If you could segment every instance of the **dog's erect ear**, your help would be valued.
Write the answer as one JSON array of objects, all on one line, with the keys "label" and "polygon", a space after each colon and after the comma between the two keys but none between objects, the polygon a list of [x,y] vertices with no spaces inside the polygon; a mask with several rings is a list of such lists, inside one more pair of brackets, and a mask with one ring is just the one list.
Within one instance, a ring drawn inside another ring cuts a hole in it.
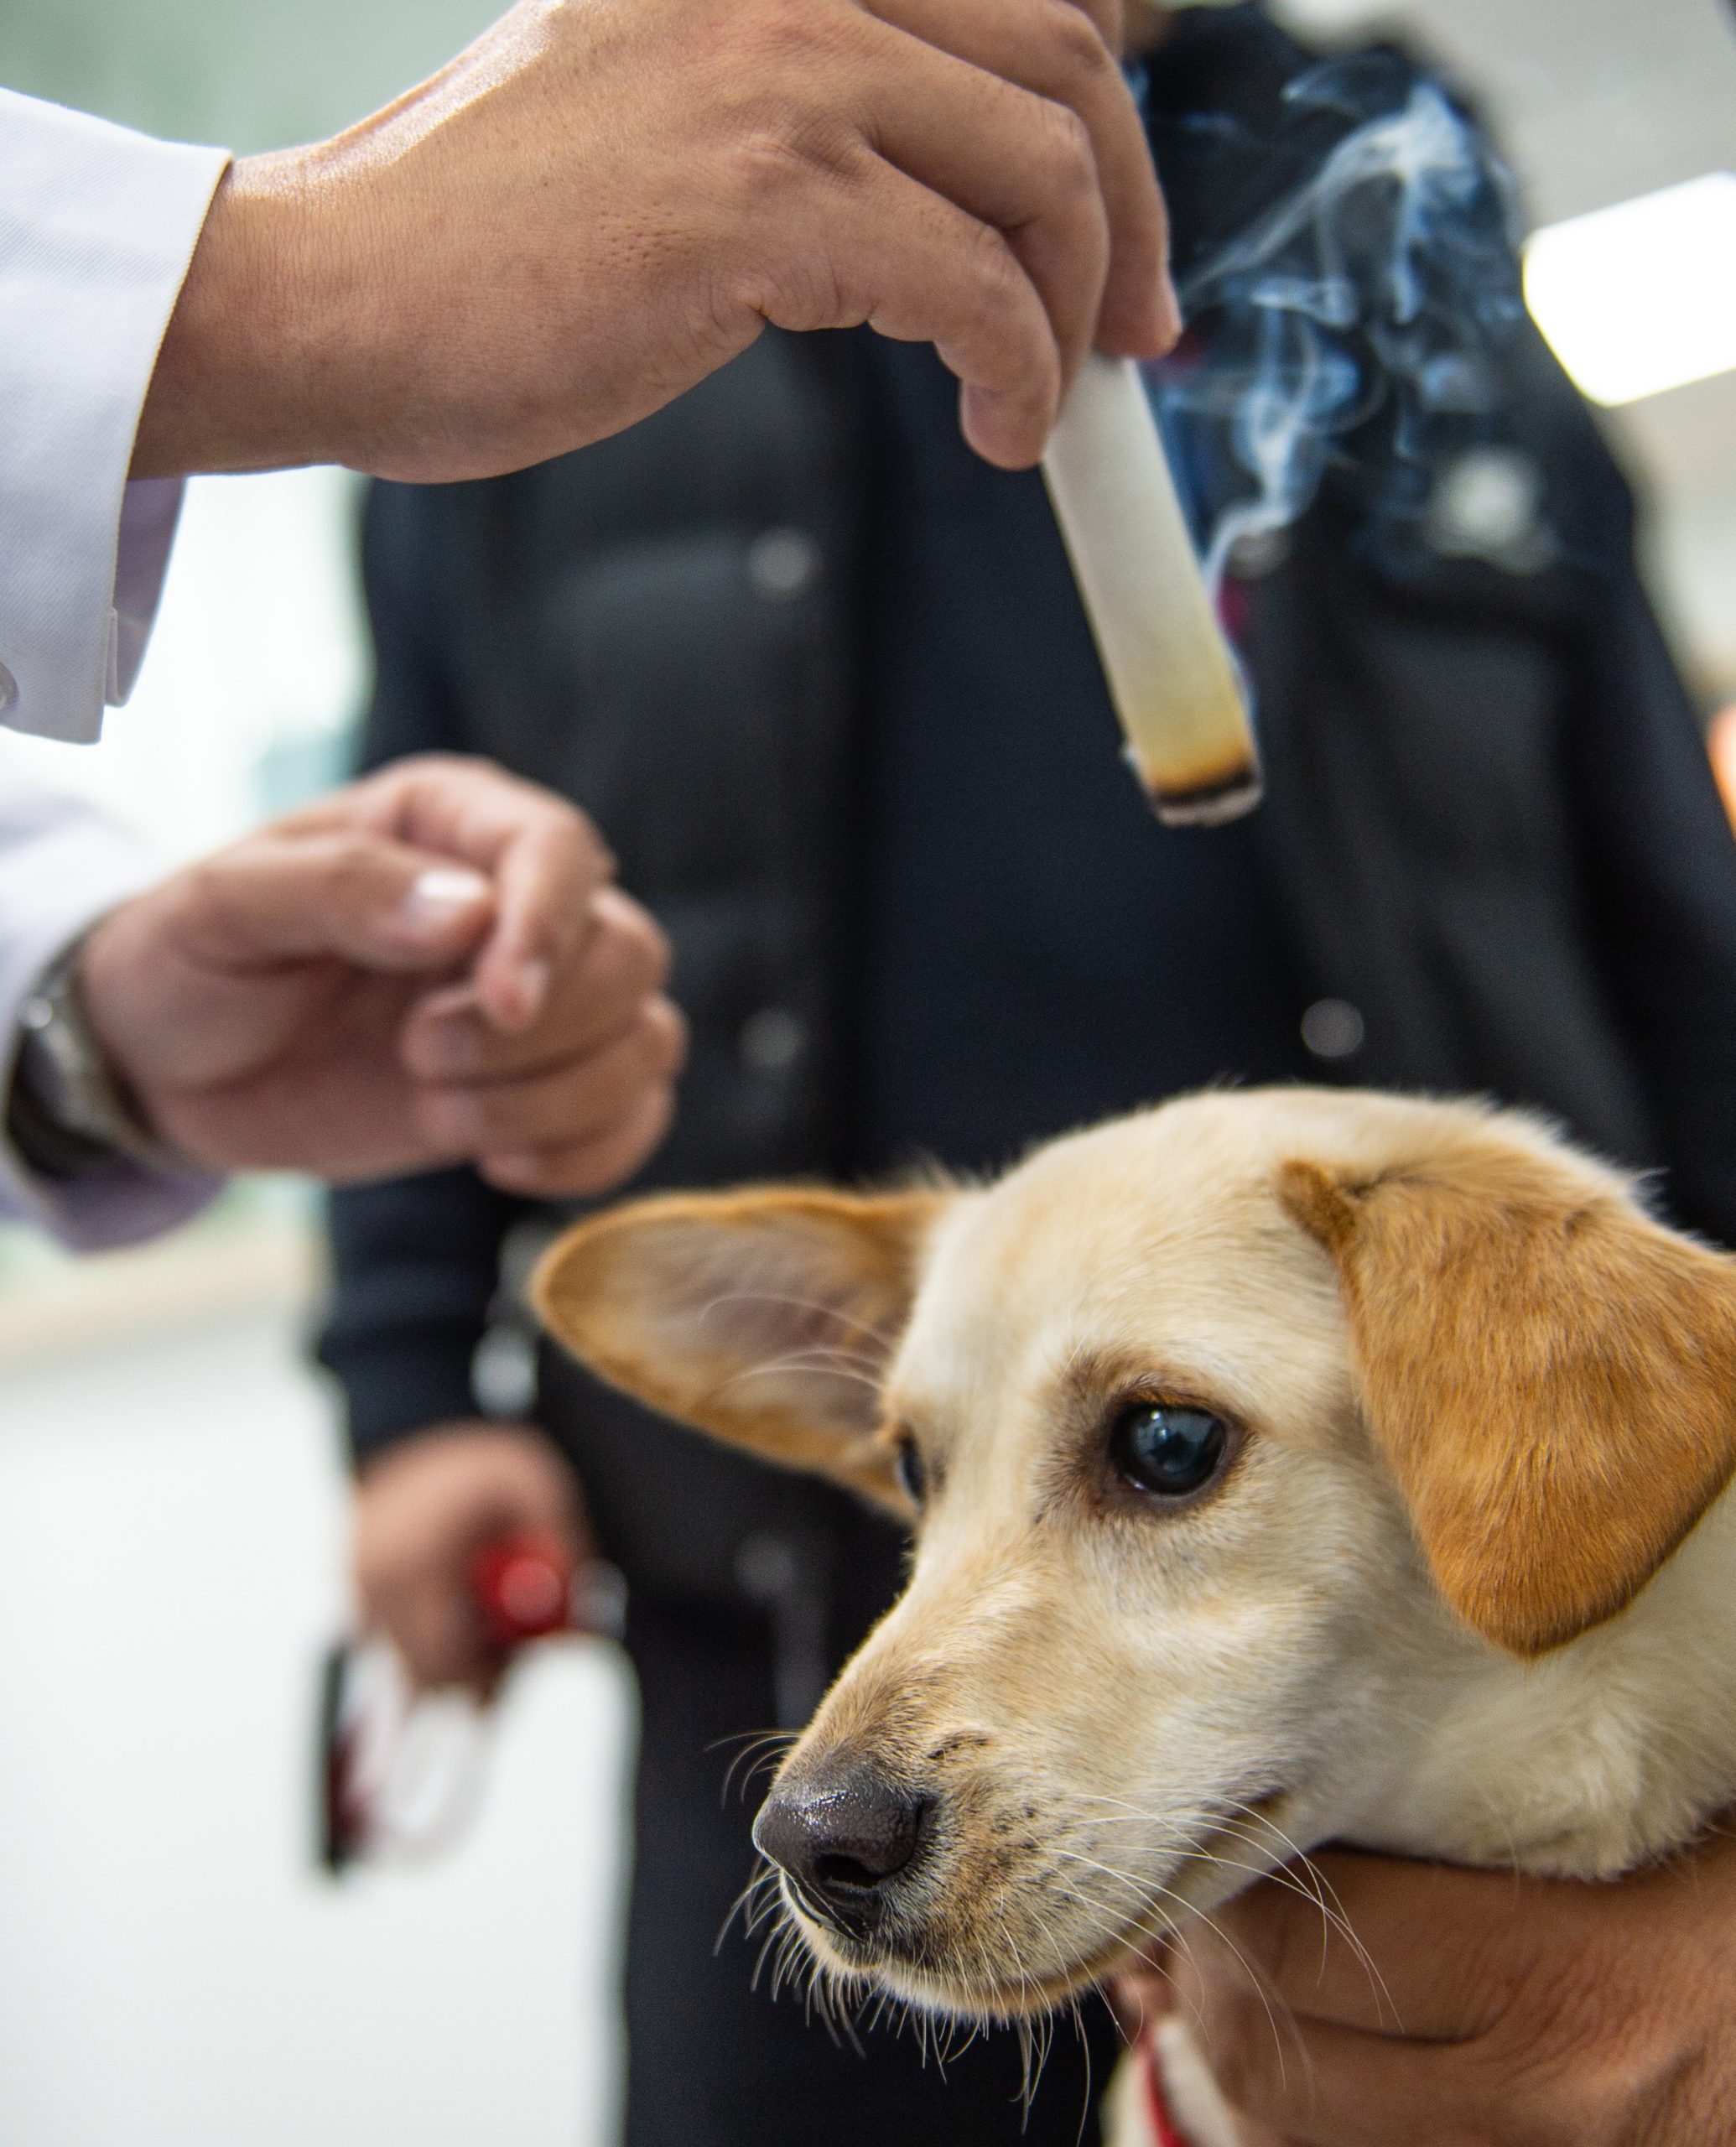
[{"label": "dog's erect ear", "polygon": [[1662,1227],[1577,1158],[1550,1159],[1489,1140],[1427,1164],[1350,1183],[1309,1162],[1285,1166],[1277,1188],[1289,1213],[1330,1250],[1338,1271],[1366,1418],[1394,1469],[1437,1584],[1458,1614],[1489,1640],[1525,1656],[1558,1645],[1623,1609],[1673,1551],[1736,1470],[1736,1263]]},{"label": "dog's erect ear", "polygon": [[543,1256],[531,1286],[534,1306],[551,1333],[597,1375],[659,1411],[786,1465],[819,1471],[904,1512],[889,1452],[876,1441],[879,1379],[908,1317],[923,1243],[947,1195],[928,1190],[869,1198],[815,1190],[766,1188],[721,1195],[652,1198],[603,1214],[569,1230]]}]

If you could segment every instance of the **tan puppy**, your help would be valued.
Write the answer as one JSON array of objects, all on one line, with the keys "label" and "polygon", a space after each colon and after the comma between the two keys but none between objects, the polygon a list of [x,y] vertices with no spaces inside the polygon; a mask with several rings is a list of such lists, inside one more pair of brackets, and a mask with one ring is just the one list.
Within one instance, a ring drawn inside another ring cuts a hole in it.
[{"label": "tan puppy", "polygon": [[[990,1188],[937,1186],[871,1198],[794,1189],[639,1203],[577,1228],[547,1255],[536,1295],[552,1330],[600,1374],[670,1414],[778,1460],[824,1471],[917,1521],[912,1578],[785,1762],[755,1828],[803,1937],[825,1969],[957,2016],[1042,2011],[1268,1870],[1324,1840],[1560,1874],[1612,1874],[1684,1842],[1736,1794],[1736,1687],[1728,1642],[1736,1537],[1736,1264],[1651,1221],[1629,1183],[1520,1116],[1374,1094],[1287,1090],[1203,1094],[1049,1145]],[[1177,2080],[1203,2139],[1214,2118]]]}]

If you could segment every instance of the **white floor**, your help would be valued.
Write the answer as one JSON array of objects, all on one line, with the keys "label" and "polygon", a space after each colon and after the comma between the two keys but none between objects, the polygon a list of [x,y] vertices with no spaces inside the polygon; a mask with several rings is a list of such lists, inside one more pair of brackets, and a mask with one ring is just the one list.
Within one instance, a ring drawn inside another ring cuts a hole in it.
[{"label": "white floor", "polygon": [[505,1705],[486,1812],[470,1841],[444,1866],[332,1886],[309,1870],[309,1734],[316,1657],[341,1611],[341,1488],[325,1396],[299,1364],[292,1320],[275,1314],[0,1379],[0,2143],[13,2147],[600,2147],[611,2135],[616,2039],[608,1998],[629,1699],[614,1661],[599,1647],[558,1645],[527,1669]]}]

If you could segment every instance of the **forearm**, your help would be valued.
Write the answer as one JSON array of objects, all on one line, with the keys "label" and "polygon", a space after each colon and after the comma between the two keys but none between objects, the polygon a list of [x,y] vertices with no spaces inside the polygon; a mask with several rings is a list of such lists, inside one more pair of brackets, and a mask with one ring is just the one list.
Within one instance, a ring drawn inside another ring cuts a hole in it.
[{"label": "forearm", "polygon": [[388,354],[388,339],[379,335],[392,300],[388,262],[366,260],[352,267],[340,185],[323,150],[304,149],[245,159],[231,166],[218,187],[159,352],[133,444],[133,478],[263,470],[324,462],[369,467],[367,441],[351,429],[366,380],[389,393],[392,384],[377,377]]},{"label": "forearm", "polygon": [[137,475],[253,469],[318,459],[422,482],[522,468],[631,424],[740,352],[770,320],[794,330],[875,324],[891,335],[933,341],[965,386],[965,427],[980,451],[1008,465],[1037,458],[1064,387],[1094,340],[1125,355],[1158,356],[1178,333],[1161,204],[1139,120],[1097,28],[1117,19],[1114,0],[937,23],[923,6],[862,8],[840,0],[523,0],[436,75],[336,138],[236,166],[221,191],[164,348],[136,444]]}]

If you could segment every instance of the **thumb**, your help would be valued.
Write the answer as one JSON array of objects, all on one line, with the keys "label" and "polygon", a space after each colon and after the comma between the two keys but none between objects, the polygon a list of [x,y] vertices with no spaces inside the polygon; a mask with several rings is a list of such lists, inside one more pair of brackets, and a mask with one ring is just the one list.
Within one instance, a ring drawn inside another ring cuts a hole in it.
[{"label": "thumb", "polygon": [[239,970],[300,959],[337,956],[364,970],[411,973],[445,967],[475,947],[488,930],[495,910],[494,890],[484,875],[438,855],[386,838],[351,832],[293,834],[267,832],[242,841],[192,870],[188,876],[182,933],[190,954],[212,965]]}]

